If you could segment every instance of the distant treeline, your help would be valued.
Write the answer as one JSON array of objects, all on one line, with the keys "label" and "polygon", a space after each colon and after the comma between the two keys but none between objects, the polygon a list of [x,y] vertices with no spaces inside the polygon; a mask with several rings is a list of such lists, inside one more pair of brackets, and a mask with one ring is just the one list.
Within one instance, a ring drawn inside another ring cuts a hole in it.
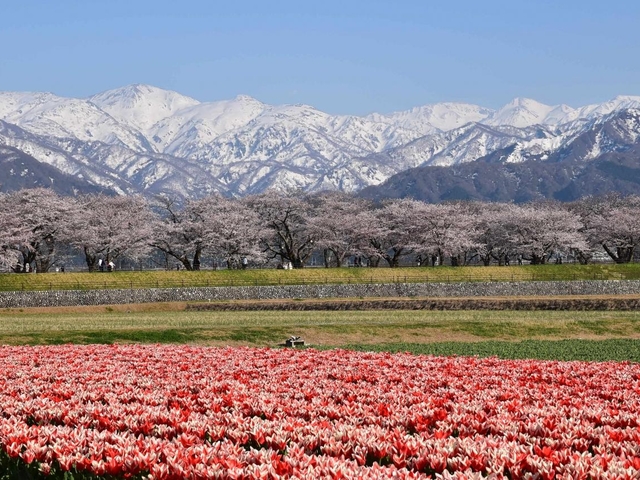
[{"label": "distant treeline", "polygon": [[69,255],[82,255],[90,272],[102,268],[117,260],[139,262],[148,257],[163,258],[166,265],[176,264],[188,270],[199,270],[204,257],[217,259],[219,265],[236,268],[272,263],[276,266],[303,268],[313,254],[322,258],[326,267],[343,266],[348,260],[358,266],[378,267],[382,262],[396,268],[407,255],[419,265],[513,264],[521,261],[537,265],[569,258],[587,264],[597,255],[607,255],[618,264],[633,261],[635,247],[640,241],[640,196],[589,197],[573,203],[541,202],[516,205],[511,203],[463,202],[431,204],[409,199],[391,200],[377,204],[367,200],[336,192],[282,195],[273,191],[236,200],[214,195],[180,204],[167,197],[159,197],[151,202],[140,196],[121,196],[89,195],[64,198],[47,189],[29,189],[0,195],[0,263],[16,272],[34,271],[45,272],[64,262]]}]

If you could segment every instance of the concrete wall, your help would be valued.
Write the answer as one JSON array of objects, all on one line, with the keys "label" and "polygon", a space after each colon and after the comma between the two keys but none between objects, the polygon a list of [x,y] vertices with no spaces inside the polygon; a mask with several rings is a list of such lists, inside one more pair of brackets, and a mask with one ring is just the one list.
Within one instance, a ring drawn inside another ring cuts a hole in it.
[{"label": "concrete wall", "polygon": [[634,280],[610,281],[601,281],[506,282],[428,283],[317,285],[271,286],[221,287],[148,289],[42,291],[28,292],[0,292],[0,308],[14,308],[56,306],[97,305],[183,301],[203,301],[247,299],[325,298],[392,297],[454,297],[499,296],[602,295],[640,294],[640,281]]}]

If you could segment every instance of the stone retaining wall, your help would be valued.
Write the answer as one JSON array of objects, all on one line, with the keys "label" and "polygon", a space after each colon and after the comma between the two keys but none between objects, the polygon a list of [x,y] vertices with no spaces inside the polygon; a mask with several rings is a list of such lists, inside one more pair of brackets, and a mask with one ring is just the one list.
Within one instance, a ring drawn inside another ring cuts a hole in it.
[{"label": "stone retaining wall", "polygon": [[540,296],[563,295],[617,295],[640,294],[640,280],[604,281],[589,281],[479,282],[455,283],[418,283],[313,285],[222,287],[147,289],[37,291],[0,292],[0,308],[13,308],[141,303],[187,301],[191,302],[204,301],[250,299],[326,298],[391,297],[460,297],[489,296]]}]

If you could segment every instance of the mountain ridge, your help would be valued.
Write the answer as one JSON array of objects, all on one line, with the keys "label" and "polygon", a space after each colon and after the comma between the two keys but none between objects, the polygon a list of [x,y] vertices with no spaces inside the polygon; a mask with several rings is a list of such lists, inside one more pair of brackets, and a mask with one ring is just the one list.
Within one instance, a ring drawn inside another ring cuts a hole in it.
[{"label": "mountain ridge", "polygon": [[[60,97],[50,93],[28,92],[0,92],[0,144],[23,151],[43,164],[52,165],[66,175],[76,175],[100,188],[108,188],[120,193],[170,194],[182,197],[196,197],[215,192],[235,196],[261,192],[267,189],[316,191],[329,188],[353,192],[383,182],[404,169],[422,166],[451,166],[490,157],[496,162],[514,163],[550,158],[580,135],[610,115],[640,107],[640,96],[619,96],[607,102],[575,108],[564,105],[546,105],[531,99],[516,98],[498,110],[457,102],[430,104],[399,112],[361,116],[328,114],[308,105],[268,105],[246,95],[213,102],[202,102],[176,92],[142,84],[132,84],[80,99]],[[591,160],[608,147],[596,141],[584,160]],[[638,125],[622,126],[629,138],[637,138]]]},{"label": "mountain ridge", "polygon": [[563,201],[571,201],[587,195],[601,195],[612,192],[624,194],[640,194],[640,109],[631,109],[612,113],[590,123],[586,129],[574,135],[552,154],[540,152],[516,162],[505,161],[516,153],[518,145],[512,144],[496,150],[471,162],[466,162],[447,167],[432,165],[423,165],[398,173],[379,185],[368,187],[359,192],[360,196],[378,201],[387,198],[404,198],[409,197],[431,202],[458,200],[509,201],[523,202],[550,198]]}]

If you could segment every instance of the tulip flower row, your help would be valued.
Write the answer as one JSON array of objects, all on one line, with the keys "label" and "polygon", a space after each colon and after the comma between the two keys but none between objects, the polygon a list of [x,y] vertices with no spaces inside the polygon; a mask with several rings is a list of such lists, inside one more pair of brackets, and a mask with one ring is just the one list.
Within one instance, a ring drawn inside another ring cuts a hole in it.
[{"label": "tulip flower row", "polygon": [[573,479],[638,478],[640,474],[640,368],[639,364],[499,360],[464,357],[447,358],[398,354],[332,351],[133,345],[105,346],[0,347],[0,445],[3,461],[27,467],[54,478],[63,478],[66,472],[81,476],[166,479],[249,478],[486,478],[569,478]]}]

